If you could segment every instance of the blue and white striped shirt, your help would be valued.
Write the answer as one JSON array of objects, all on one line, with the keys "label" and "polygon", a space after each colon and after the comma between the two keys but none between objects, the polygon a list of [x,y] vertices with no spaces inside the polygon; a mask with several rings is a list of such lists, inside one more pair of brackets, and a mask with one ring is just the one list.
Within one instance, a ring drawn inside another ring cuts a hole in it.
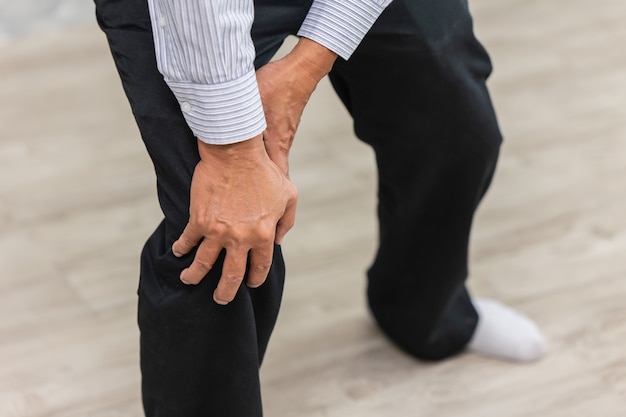
[{"label": "blue and white striped shirt", "polygon": [[[202,141],[214,144],[225,144],[243,141],[262,133],[266,126],[254,70],[255,51],[250,32],[254,16],[254,0],[148,0],[155,44],[158,68],[179,102],[185,118],[193,133]],[[383,10],[393,0],[315,0],[297,35],[316,41],[344,58],[348,59]]]}]

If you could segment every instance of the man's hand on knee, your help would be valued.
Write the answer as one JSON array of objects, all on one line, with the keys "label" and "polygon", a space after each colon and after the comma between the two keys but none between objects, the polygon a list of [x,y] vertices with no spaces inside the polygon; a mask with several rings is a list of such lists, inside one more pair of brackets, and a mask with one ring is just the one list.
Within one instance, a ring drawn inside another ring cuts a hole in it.
[{"label": "man's hand on knee", "polygon": [[172,247],[175,256],[182,256],[198,246],[197,253],[190,267],[182,271],[180,278],[185,284],[198,284],[211,269],[222,249],[227,249],[220,280],[214,294],[214,300],[219,304],[226,304],[233,300],[248,270],[246,285],[258,288],[265,280],[272,262],[274,243],[280,243],[287,232],[294,225],[297,196],[296,187],[269,158],[260,135],[247,141],[229,145],[211,145],[198,141],[201,160],[195,168],[191,186],[189,222],[182,234]]}]

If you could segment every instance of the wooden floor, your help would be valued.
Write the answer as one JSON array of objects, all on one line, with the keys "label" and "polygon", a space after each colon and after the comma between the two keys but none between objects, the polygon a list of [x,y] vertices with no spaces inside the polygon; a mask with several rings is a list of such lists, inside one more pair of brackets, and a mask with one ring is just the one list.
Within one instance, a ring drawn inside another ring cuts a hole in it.
[{"label": "wooden floor", "polygon": [[[501,299],[538,320],[550,343],[550,355],[534,365],[512,365],[467,354],[440,364],[417,363],[386,343],[368,317],[363,300],[364,272],[375,250],[375,184],[371,150],[353,139],[347,115],[324,82],[309,107],[292,157],[293,177],[301,192],[297,225],[285,242],[289,274],[284,308],[262,372],[266,413],[270,417],[529,417],[619,417],[626,415],[626,52],[626,2],[620,1],[475,0],[472,5],[479,35],[490,51],[497,69],[490,83],[506,140],[496,180],[478,216],[473,237],[471,287],[475,294]],[[143,149],[101,33],[93,26],[65,30],[52,36],[18,40],[0,48],[0,417],[140,417],[135,293],[140,246],[159,220],[152,169]]]}]

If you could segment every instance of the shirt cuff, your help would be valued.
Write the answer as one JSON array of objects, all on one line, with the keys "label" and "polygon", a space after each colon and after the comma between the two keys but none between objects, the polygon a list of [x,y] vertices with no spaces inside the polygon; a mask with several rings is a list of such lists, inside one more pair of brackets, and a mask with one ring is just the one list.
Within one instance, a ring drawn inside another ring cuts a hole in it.
[{"label": "shirt cuff", "polygon": [[165,80],[179,102],[184,118],[196,137],[205,143],[214,144],[230,144],[250,139],[262,133],[266,127],[266,123],[257,83],[255,71],[253,70],[241,77],[227,82],[215,84],[200,84],[192,82]]},{"label": "shirt cuff", "polygon": [[385,8],[391,2],[387,0],[315,0],[312,5],[298,33],[299,36],[308,38],[322,45],[336,53],[342,58],[348,60],[371,27]]}]

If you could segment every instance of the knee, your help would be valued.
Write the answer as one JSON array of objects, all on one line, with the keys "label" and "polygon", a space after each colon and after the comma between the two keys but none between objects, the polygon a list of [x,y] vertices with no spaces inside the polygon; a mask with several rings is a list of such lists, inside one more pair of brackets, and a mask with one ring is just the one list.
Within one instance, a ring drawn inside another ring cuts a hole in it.
[{"label": "knee", "polygon": [[472,333],[469,329],[473,329],[473,327],[468,327],[468,331],[461,331],[457,333],[448,332],[442,334],[432,325],[421,327],[414,322],[409,327],[405,324],[399,323],[397,319],[392,321],[382,319],[374,313],[373,314],[379,327],[387,338],[397,347],[414,358],[424,361],[441,361],[461,353],[464,349]]},{"label": "knee", "polygon": [[393,344],[414,358],[425,361],[442,361],[463,352],[473,333],[476,323],[471,317],[453,326],[434,326],[430,324],[421,327],[415,323],[401,323],[398,319],[392,320],[381,320],[381,316],[372,312],[380,329]]}]

